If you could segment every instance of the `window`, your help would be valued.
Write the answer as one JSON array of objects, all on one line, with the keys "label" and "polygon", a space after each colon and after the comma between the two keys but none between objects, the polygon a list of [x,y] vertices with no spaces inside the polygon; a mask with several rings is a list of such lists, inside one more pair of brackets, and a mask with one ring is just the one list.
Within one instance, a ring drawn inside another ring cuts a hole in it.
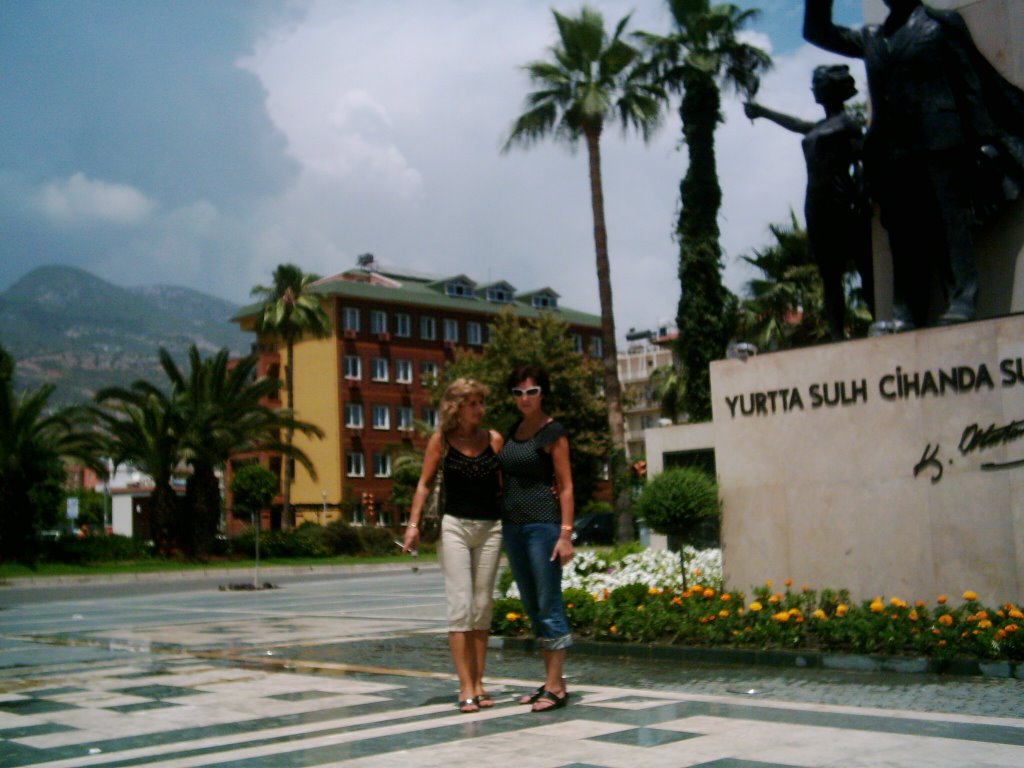
[{"label": "window", "polygon": [[400,431],[411,431],[414,429],[413,418],[413,408],[410,406],[398,406],[396,415],[397,419],[397,429]]},{"label": "window", "polygon": [[373,428],[377,430],[386,430],[390,429],[390,408],[386,405],[373,405],[372,410]]},{"label": "window", "polygon": [[347,428],[360,429],[364,427],[363,414],[363,408],[361,403],[345,403],[345,425]]},{"label": "window", "polygon": [[425,387],[432,385],[436,379],[438,374],[438,365],[434,362],[425,360],[420,362],[420,384]]},{"label": "window", "polygon": [[603,355],[602,338],[599,336],[590,336],[590,354],[594,357],[602,357]]},{"label": "window", "polygon": [[359,380],[362,378],[361,359],[358,355],[344,355],[344,379]]},{"label": "window", "polygon": [[436,429],[437,425],[437,410],[434,408],[424,406],[421,411],[423,423],[426,423],[429,428]]},{"label": "window", "polygon": [[387,333],[387,312],[380,310],[370,310],[370,332],[373,334],[378,334]]},{"label": "window", "polygon": [[654,427],[656,424],[656,420],[654,415],[650,414],[642,414],[640,421],[640,429],[646,429]]},{"label": "window", "polygon": [[547,293],[537,293],[532,298],[532,306],[536,308],[553,308],[557,307],[557,300],[554,295]]},{"label": "window", "polygon": [[352,307],[344,307],[343,312],[343,330],[356,332],[360,331],[360,312],[358,308]]},{"label": "window", "polygon": [[348,452],[346,459],[346,468],[347,476],[352,477],[361,477],[365,476],[364,456],[361,452]]},{"label": "window", "polygon": [[387,453],[375,453],[373,455],[373,472],[375,477],[386,478],[391,476],[391,456]]},{"label": "window", "polygon": [[388,360],[385,358],[373,358],[371,368],[371,380],[377,382],[387,382],[389,379]]},{"label": "window", "polygon": [[409,314],[399,313],[394,314],[395,328],[395,336],[403,338],[407,338],[411,337],[411,317]]},{"label": "window", "polygon": [[513,299],[512,293],[503,287],[492,287],[487,289],[487,300],[497,303],[511,303]]},{"label": "window", "polygon": [[467,343],[473,345],[482,345],[482,330],[480,322],[466,322],[466,333]]},{"label": "window", "polygon": [[365,516],[362,504],[359,504],[354,507],[352,514],[352,523],[355,525],[361,526],[365,524]]},{"label": "window", "polygon": [[445,318],[443,330],[444,334],[443,340],[446,342],[450,342],[457,343],[459,340],[459,334],[458,321],[450,318]]},{"label": "window", "polygon": [[454,297],[467,297],[473,295],[472,286],[460,280],[446,282],[446,295]]},{"label": "window", "polygon": [[578,353],[583,353],[583,342],[582,335],[575,332],[572,336],[572,340],[573,352]]},{"label": "window", "polygon": [[413,377],[413,368],[411,360],[397,360],[395,364],[396,371],[395,376],[396,382],[406,384],[412,383]]},{"label": "window", "polygon": [[436,318],[429,316],[421,316],[420,321],[420,339],[429,341],[436,340]]}]

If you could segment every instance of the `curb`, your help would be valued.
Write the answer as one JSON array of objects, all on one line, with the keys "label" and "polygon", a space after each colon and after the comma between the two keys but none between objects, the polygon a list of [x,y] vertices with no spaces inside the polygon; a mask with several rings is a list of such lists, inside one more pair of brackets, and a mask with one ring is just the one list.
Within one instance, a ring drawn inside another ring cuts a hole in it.
[{"label": "curb", "polygon": [[[1024,663],[994,660],[962,659],[939,660],[917,657],[847,654],[813,651],[803,651],[709,648],[649,644],[605,643],[594,641],[573,641],[573,653],[591,656],[663,661],[692,662],[755,666],[912,674],[922,673],[1019,679],[1024,680]],[[505,650],[534,652],[538,649],[533,638],[491,637],[491,645]]]},{"label": "curb", "polygon": [[[252,566],[233,568],[206,568],[181,571],[146,572],[97,575],[82,574],[62,576],[16,577],[0,580],[0,589],[62,586],[66,585],[144,583],[163,581],[188,581],[220,578],[231,580],[251,578],[253,571]],[[440,569],[436,562],[422,563],[395,563],[295,566],[260,566],[261,581],[264,576],[270,578],[283,576],[375,573],[406,570],[413,567],[423,571]]]}]

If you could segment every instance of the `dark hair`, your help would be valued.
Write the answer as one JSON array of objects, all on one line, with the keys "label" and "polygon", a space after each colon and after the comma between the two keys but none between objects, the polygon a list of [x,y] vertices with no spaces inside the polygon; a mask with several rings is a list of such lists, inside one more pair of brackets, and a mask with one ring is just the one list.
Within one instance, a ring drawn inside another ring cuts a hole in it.
[{"label": "dark hair", "polygon": [[812,85],[831,95],[845,102],[857,93],[854,78],[850,75],[848,65],[840,64],[838,65],[822,65],[815,68],[812,78]]},{"label": "dark hair", "polygon": [[509,391],[525,380],[531,379],[542,388],[542,394],[550,394],[548,373],[541,367],[534,365],[524,365],[516,368],[509,375],[506,382],[506,389]]}]

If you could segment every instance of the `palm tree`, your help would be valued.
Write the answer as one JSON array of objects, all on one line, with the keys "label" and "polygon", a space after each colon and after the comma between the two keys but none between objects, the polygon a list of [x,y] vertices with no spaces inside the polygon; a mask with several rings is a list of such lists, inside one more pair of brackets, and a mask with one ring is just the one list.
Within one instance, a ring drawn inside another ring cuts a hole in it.
[{"label": "palm tree", "polygon": [[678,423],[680,417],[684,415],[683,406],[686,388],[686,377],[680,366],[676,364],[656,368],[651,374],[650,380],[653,390],[653,396],[659,403],[662,416],[671,419],[673,424]]},{"label": "palm tree", "polygon": [[[629,15],[620,20],[611,36],[606,32],[602,14],[584,5],[578,17],[569,17],[553,11],[560,41],[551,48],[551,59],[529,62],[524,68],[536,89],[526,97],[526,111],[516,119],[504,147],[505,152],[517,145],[528,147],[549,136],[574,147],[581,138],[587,146],[596,262],[602,327],[604,386],[613,451],[613,470],[624,462],[625,446],[621,387],[618,377],[616,343],[601,170],[600,139],[606,123],[617,118],[624,131],[631,127],[639,131],[646,142],[660,121],[660,105],[664,98],[664,91],[644,78],[637,66],[640,52],[622,39]],[[620,541],[632,536],[628,488],[624,486],[617,495]]]},{"label": "palm tree", "polygon": [[[320,278],[316,275],[303,273],[300,268],[292,264],[281,264],[274,270],[272,286],[256,285],[250,293],[261,298],[262,308],[256,320],[255,329],[258,334],[269,334],[284,341],[286,349],[285,379],[286,405],[289,411],[294,414],[294,343],[305,336],[320,338],[328,336],[331,331],[331,322],[318,297],[311,289],[311,284]],[[291,507],[291,487],[294,477],[294,462],[286,457],[283,488],[282,525],[286,528],[294,527],[294,517]],[[291,447],[293,438],[293,429],[287,428],[285,444]]]},{"label": "palm tree", "polygon": [[168,553],[173,546],[176,526],[180,529],[180,506],[171,483],[180,462],[182,425],[181,416],[175,404],[164,392],[148,382],[139,380],[128,387],[110,387],[97,392],[94,412],[103,429],[108,454],[115,465],[129,463],[152,478],[154,486],[149,505],[149,529],[158,552]]},{"label": "palm tree", "polygon": [[689,375],[684,409],[692,420],[706,420],[711,418],[709,362],[722,356],[732,331],[732,297],[721,282],[722,259],[717,218],[721,203],[721,189],[718,182],[714,142],[715,126],[722,121],[719,83],[736,89],[749,100],[756,94],[760,75],[770,67],[770,57],[765,52],[738,39],[739,30],[757,14],[730,4],[712,6],[709,0],[667,0],[675,28],[669,35],[639,34],[651,55],[651,70],[668,91],[682,95],[679,110],[689,163],[680,187],[681,205],[676,233],[680,244],[679,276],[682,290],[677,317],[680,359]]},{"label": "palm tree", "polygon": [[49,384],[16,396],[13,385],[14,361],[0,346],[0,557],[32,558],[34,553],[33,540],[42,524],[54,524],[64,495],[61,487],[64,477],[63,458],[73,459],[101,471],[100,446],[85,409],[75,406],[47,413],[47,405],[54,388]]},{"label": "palm tree", "polygon": [[274,410],[263,403],[281,387],[277,380],[255,378],[256,358],[250,355],[231,366],[227,349],[203,360],[194,344],[189,350],[189,369],[186,377],[166,350],[160,350],[161,365],[171,384],[171,396],[181,422],[181,457],[192,469],[186,488],[186,506],[190,513],[181,541],[189,555],[205,555],[216,535],[220,523],[221,495],[216,470],[226,464],[232,454],[259,451],[279,453],[291,461],[298,460],[315,480],[315,468],[307,455],[290,442],[279,440],[283,431],[289,440],[296,430],[309,437],[323,437],[323,432],[317,426],[294,419],[291,410]]}]

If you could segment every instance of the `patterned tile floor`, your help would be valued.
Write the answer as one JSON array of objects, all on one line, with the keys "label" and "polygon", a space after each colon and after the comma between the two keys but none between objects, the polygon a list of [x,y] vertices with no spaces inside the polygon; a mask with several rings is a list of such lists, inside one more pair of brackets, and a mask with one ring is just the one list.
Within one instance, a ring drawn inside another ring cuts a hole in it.
[{"label": "patterned tile floor", "polygon": [[281,766],[342,766],[346,768],[486,766],[525,768],[647,768],[697,766],[708,768],[994,766],[1024,766],[1024,683],[1014,680],[944,679],[933,676],[882,676],[741,668],[731,670],[574,657],[569,668],[572,703],[562,710],[536,715],[514,702],[518,693],[535,687],[539,660],[521,653],[495,650],[490,658],[489,684],[498,706],[475,714],[459,714],[438,618],[444,604],[437,576],[414,577],[339,579],[256,596],[183,589],[181,594],[105,596],[45,603],[0,604],[0,766],[216,766],[270,768]]}]

